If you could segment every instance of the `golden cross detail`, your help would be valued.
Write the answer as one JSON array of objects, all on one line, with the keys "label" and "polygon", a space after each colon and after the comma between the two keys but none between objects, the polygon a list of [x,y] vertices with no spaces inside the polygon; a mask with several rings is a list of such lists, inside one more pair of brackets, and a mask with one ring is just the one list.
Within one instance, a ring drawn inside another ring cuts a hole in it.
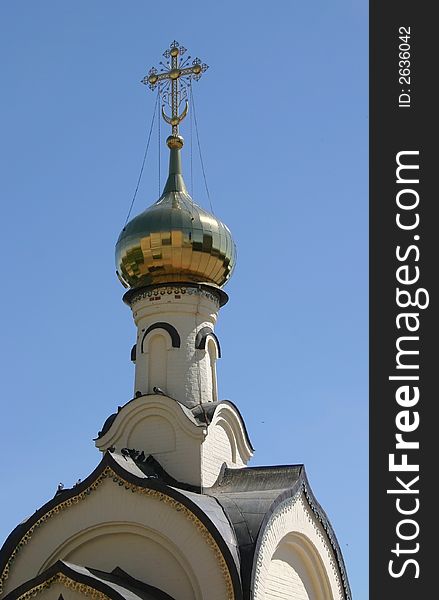
[{"label": "golden cross detail", "polygon": [[[179,58],[185,54],[186,48],[180,45],[177,41],[173,41],[163,55],[167,60],[167,64],[159,63],[162,67],[159,73],[155,67],[151,68],[147,76],[141,81],[152,89],[159,85],[159,92],[163,99],[166,100],[171,109],[171,118],[166,113],[162,104],[162,114],[163,118],[168,124],[172,126],[172,137],[178,137],[178,125],[185,117],[188,111],[187,86],[190,85],[192,79],[198,80],[208,67],[204,62],[203,64],[199,58],[195,58],[189,66],[190,56],[181,62]],[[181,114],[178,114],[179,108],[183,101],[185,101],[185,105]],[[161,83],[165,84],[163,90],[160,89]]]}]

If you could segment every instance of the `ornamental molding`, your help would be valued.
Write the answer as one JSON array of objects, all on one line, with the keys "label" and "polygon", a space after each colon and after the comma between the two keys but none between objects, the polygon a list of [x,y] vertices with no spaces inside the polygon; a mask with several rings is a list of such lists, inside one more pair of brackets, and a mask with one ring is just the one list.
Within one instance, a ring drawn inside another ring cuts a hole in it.
[{"label": "ornamental molding", "polygon": [[205,298],[214,304],[219,310],[220,304],[219,294],[212,292],[200,287],[190,286],[180,286],[163,284],[158,286],[152,286],[147,289],[140,289],[137,293],[133,290],[130,291],[132,295],[129,301],[130,305],[133,309],[140,302],[146,299],[150,299],[152,301],[160,298],[174,295],[175,296],[192,296],[196,295]]},{"label": "ornamental molding", "polygon": [[342,583],[345,600],[352,600],[352,597],[346,571],[339,546],[333,530],[326,516],[316,501],[310,489],[304,481],[302,487],[302,488],[309,507],[324,530],[337,560],[338,569],[337,574]]}]

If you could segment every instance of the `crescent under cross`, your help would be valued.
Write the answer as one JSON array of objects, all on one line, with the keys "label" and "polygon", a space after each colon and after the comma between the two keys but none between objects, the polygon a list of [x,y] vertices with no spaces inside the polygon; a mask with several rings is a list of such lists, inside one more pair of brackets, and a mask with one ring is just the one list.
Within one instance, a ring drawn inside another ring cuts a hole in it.
[{"label": "crescent under cross", "polygon": [[178,129],[180,122],[184,119],[188,112],[188,100],[185,98],[185,105],[181,113],[178,113],[181,102],[181,88],[188,80],[193,79],[198,80],[201,76],[203,72],[207,70],[208,66],[196,57],[189,66],[188,64],[189,56],[184,63],[180,63],[180,58],[187,50],[177,42],[175,40],[164,53],[164,57],[168,59],[168,64],[159,72],[153,67],[141,82],[153,89],[162,82],[166,81],[170,81],[171,90],[170,95],[171,116],[167,115],[162,104],[162,114],[163,118],[172,128],[172,136],[176,138],[179,134]]}]

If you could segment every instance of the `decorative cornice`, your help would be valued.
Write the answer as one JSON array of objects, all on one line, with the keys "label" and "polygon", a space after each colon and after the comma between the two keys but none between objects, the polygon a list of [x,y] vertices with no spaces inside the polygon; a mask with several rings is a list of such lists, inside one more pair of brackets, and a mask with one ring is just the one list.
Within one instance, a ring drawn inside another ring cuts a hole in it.
[{"label": "decorative cornice", "polygon": [[[94,491],[98,488],[105,479],[111,479],[116,484],[133,493],[140,493],[163,502],[182,514],[196,527],[206,544],[211,548],[214,553],[221,572],[223,576],[227,593],[227,600],[235,600],[235,586],[226,560],[216,540],[203,522],[186,505],[162,491],[153,487],[147,487],[128,481],[107,464],[99,474],[83,489],[61,501],[62,494],[58,495],[59,501],[41,514],[36,521],[32,523],[12,549],[0,576],[0,596],[2,593],[5,582],[9,576],[12,564],[21,550],[31,539],[35,531],[51,518],[74,505],[84,500]],[[102,462],[110,460],[107,453]],[[83,488],[80,483],[77,488]],[[72,490],[64,490],[69,493]],[[150,483],[147,479],[145,483]],[[52,502],[47,503],[52,506]],[[87,480],[81,483],[85,484]]]},{"label": "decorative cornice", "polygon": [[156,285],[130,289],[123,297],[124,302],[133,308],[136,303],[147,298],[151,300],[161,297],[175,295],[180,296],[197,294],[211,301],[219,308],[225,305],[228,300],[228,295],[221,289],[208,284],[171,284],[164,283]]}]

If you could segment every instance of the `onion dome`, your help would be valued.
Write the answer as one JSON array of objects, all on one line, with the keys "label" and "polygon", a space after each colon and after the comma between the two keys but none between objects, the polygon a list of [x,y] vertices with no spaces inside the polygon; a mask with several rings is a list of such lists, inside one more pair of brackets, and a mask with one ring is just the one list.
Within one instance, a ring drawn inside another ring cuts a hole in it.
[{"label": "onion dome", "polygon": [[231,276],[236,262],[236,249],[230,230],[217,218],[194,203],[186,188],[182,175],[180,150],[184,142],[180,136],[170,136],[167,141],[170,151],[169,174],[163,193],[155,203],[128,223],[121,232],[116,245],[116,264],[117,274],[124,287],[134,288],[164,283],[205,283],[216,286],[223,286]]}]

